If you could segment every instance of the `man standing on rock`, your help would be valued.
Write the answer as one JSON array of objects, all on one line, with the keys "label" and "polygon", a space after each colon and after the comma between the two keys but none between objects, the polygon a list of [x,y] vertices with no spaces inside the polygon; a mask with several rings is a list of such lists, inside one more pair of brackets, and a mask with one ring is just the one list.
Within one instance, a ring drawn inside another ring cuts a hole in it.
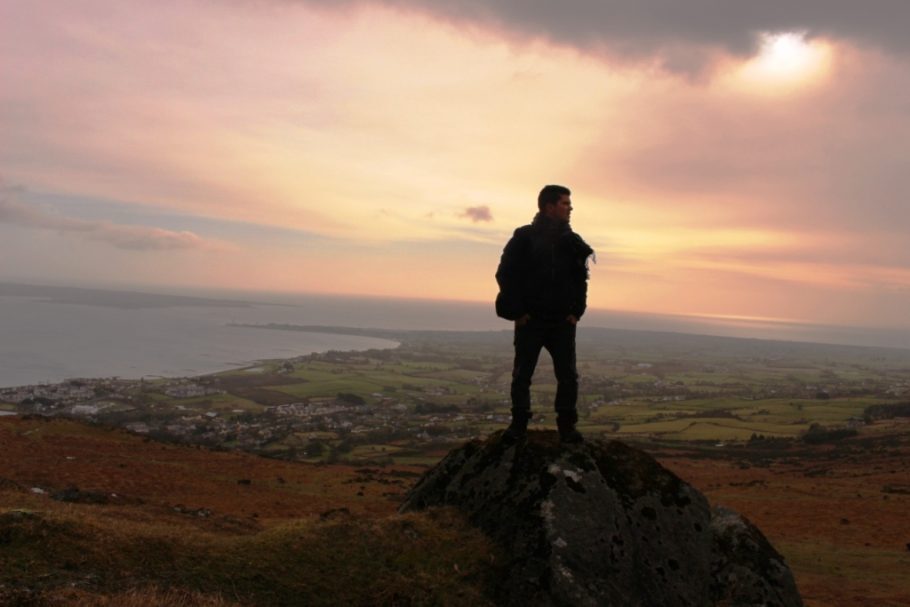
[{"label": "man standing on rock", "polygon": [[576,428],[578,381],[575,344],[576,326],[586,308],[588,270],[587,259],[594,251],[568,225],[572,209],[570,189],[559,185],[547,185],[539,192],[538,211],[531,224],[518,228],[504,249],[496,275],[500,291],[496,300],[496,315],[515,322],[514,342],[515,354],[511,385],[512,421],[504,436],[513,441],[525,436],[530,418],[530,385],[541,349],[545,347],[552,357],[557,383],[555,406],[560,437],[563,442],[578,443],[584,440]]}]

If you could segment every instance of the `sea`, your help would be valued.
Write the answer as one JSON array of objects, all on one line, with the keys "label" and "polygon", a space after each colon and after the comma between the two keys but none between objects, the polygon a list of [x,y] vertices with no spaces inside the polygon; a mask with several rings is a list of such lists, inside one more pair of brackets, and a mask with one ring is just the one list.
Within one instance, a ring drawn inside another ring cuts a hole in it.
[{"label": "sea", "polygon": [[[333,333],[268,330],[241,325],[280,324],[404,330],[509,331],[509,323],[495,317],[491,303],[223,291],[180,289],[145,291],[0,283],[0,387],[7,387],[58,382],[66,379],[97,377],[145,378],[191,376],[250,366],[261,360],[288,358],[332,350],[351,351],[397,347],[393,340]],[[583,321],[584,326],[778,340],[910,349],[910,331],[882,328],[843,327],[750,319],[717,319],[589,310]]]},{"label": "sea", "polygon": [[337,334],[296,332],[257,329],[234,325],[278,323],[299,324],[324,324],[311,311],[299,306],[146,293],[0,284],[0,387],[7,387],[59,382],[66,379],[99,377],[142,378],[194,376],[254,365],[260,360],[288,358],[332,350],[350,351],[397,347],[397,342],[385,339]]}]

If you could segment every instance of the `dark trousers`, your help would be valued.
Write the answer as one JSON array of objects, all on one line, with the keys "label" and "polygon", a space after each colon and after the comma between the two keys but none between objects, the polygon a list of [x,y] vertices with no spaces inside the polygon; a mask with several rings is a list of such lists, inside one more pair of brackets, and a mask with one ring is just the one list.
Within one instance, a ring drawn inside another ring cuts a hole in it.
[{"label": "dark trousers", "polygon": [[525,325],[515,328],[514,341],[515,355],[511,387],[512,415],[516,418],[530,418],[530,387],[541,349],[545,348],[552,358],[557,384],[557,390],[555,400],[555,411],[560,419],[572,423],[577,421],[576,403],[578,392],[578,377],[576,365],[576,349],[575,344],[576,326],[568,322],[552,322],[536,321],[532,318]]}]

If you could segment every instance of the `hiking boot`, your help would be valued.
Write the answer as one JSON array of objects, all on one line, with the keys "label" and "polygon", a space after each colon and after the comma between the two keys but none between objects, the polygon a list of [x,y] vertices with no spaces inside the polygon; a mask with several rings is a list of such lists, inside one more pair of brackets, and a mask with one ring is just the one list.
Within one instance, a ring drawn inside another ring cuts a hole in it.
[{"label": "hiking boot", "polygon": [[580,432],[576,429],[577,413],[573,412],[569,414],[558,415],[557,420],[557,426],[561,443],[576,444],[583,442],[583,437]]},{"label": "hiking boot", "polygon": [[581,433],[574,426],[560,427],[559,430],[560,442],[568,444],[577,444],[582,443],[584,439]]},{"label": "hiking boot", "polygon": [[508,428],[503,433],[503,439],[510,442],[515,442],[526,437],[528,424],[531,414],[517,414],[513,413],[512,420]]}]

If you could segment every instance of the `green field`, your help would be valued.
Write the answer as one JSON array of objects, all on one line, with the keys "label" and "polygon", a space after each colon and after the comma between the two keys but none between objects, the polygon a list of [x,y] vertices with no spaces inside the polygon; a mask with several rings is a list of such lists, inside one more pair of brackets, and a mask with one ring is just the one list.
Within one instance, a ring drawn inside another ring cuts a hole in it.
[{"label": "green field", "polygon": [[[580,427],[586,433],[677,441],[746,442],[755,435],[771,438],[799,438],[813,423],[835,428],[857,423],[869,405],[899,401],[900,394],[888,394],[888,388],[910,377],[910,352],[694,336],[672,336],[665,343],[651,335],[645,344],[624,333],[621,340],[579,340],[580,393],[579,397]],[[417,436],[430,426],[436,436],[449,431],[453,439],[482,435],[503,427],[502,416],[508,416],[511,355],[508,333],[452,336],[441,332],[421,335],[419,340],[400,339],[403,345],[393,351],[352,354],[346,363],[342,353],[329,362],[316,357],[296,363],[290,376],[304,383],[280,385],[271,389],[299,398],[329,398],[342,393],[355,394],[382,412],[392,405],[405,405],[406,411],[397,422]],[[532,402],[539,428],[553,423],[552,404],[556,387],[547,353],[543,353],[532,386]],[[370,438],[368,431],[344,457],[356,459],[384,456],[400,461],[415,459]],[[499,414],[500,422],[487,418]]]},{"label": "green field", "polygon": [[[170,379],[145,382],[132,391],[130,405],[110,408],[98,417],[111,423],[146,422],[165,435],[183,423],[178,439],[252,450],[271,455],[305,459],[356,460],[391,457],[399,463],[422,461],[422,454],[503,428],[508,422],[512,356],[511,337],[508,332],[401,332],[389,336],[401,344],[397,349],[316,354],[287,361],[263,361],[251,367],[190,380],[212,389],[209,396],[177,399],[165,396]],[[584,328],[579,330],[578,347],[580,430],[588,435],[662,441],[744,443],[755,438],[799,439],[814,424],[833,429],[861,426],[867,406],[910,401],[910,351]],[[556,384],[549,356],[543,351],[531,388],[535,428],[552,427]],[[399,440],[405,448],[390,449],[388,445]]]}]

